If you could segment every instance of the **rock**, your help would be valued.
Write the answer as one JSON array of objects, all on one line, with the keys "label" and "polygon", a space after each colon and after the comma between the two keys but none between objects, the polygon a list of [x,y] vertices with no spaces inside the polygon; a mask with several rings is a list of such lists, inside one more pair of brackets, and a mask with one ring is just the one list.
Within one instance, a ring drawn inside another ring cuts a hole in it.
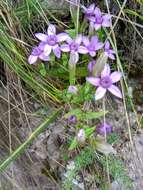
[{"label": "rock", "polygon": [[130,142],[126,143],[122,150],[121,149],[121,154],[123,157],[127,171],[129,176],[133,181],[133,188],[129,189],[130,190],[142,190],[143,188],[143,179],[142,181],[143,167],[142,165],[143,161],[143,132],[142,130],[142,134],[137,134],[133,137],[133,141],[134,145],[133,150],[132,149]]},{"label": "rock", "polygon": [[54,11],[54,13],[63,15],[68,12],[69,12],[69,5],[68,1],[62,0],[41,0],[41,2],[44,8],[45,6],[46,8],[47,9],[53,13]]},{"label": "rock", "polygon": [[111,190],[125,190],[127,189],[124,189],[123,184],[119,181],[121,180],[115,180],[117,181],[113,181],[111,185]]}]

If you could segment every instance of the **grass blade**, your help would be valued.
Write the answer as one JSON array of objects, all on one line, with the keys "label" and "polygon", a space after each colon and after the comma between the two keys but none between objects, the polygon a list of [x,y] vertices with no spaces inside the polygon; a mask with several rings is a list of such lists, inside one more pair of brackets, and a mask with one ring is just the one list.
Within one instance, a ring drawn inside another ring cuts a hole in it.
[{"label": "grass blade", "polygon": [[47,128],[49,124],[53,122],[61,112],[62,110],[62,108],[59,109],[53,113],[51,117],[49,119],[49,117],[37,128],[36,129],[23,144],[20,145],[8,158],[0,164],[0,173],[4,172],[5,169],[15,160],[22,154],[25,150],[33,141],[42,131],[43,133],[43,130]]}]

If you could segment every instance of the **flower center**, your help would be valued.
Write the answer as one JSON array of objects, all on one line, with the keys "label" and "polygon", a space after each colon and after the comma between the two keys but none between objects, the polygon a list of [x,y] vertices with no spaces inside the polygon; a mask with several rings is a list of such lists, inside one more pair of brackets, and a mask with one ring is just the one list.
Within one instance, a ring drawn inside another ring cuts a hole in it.
[{"label": "flower center", "polygon": [[102,78],[101,77],[100,84],[102,87],[107,89],[108,88],[112,85],[112,82],[109,76],[106,76]]},{"label": "flower center", "polygon": [[57,41],[57,39],[55,35],[49,35],[47,39],[47,43],[51,46],[52,46],[56,45]]},{"label": "flower center", "polygon": [[103,20],[103,18],[101,17],[96,17],[96,23],[98,24],[102,24]]},{"label": "flower center", "polygon": [[77,43],[73,42],[70,44],[70,49],[76,51],[78,50],[79,45]]}]

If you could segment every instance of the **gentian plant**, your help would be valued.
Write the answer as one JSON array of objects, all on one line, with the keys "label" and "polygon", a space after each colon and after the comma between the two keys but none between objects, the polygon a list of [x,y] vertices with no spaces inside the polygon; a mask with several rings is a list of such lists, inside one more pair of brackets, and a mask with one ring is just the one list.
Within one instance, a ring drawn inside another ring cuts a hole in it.
[{"label": "gentian plant", "polygon": [[[98,138],[95,136],[100,135],[105,136],[111,133],[113,129],[111,124],[104,123],[96,127],[87,125],[89,119],[90,120],[98,121],[99,123],[99,118],[106,114],[106,111],[100,111],[95,112],[90,109],[85,109],[85,102],[91,101],[95,101],[95,103],[100,99],[104,98],[106,100],[105,95],[109,92],[121,100],[122,94],[118,86],[115,85],[115,83],[119,82],[122,76],[121,72],[117,71],[111,72],[111,68],[115,59],[115,52],[110,46],[110,39],[106,39],[106,35],[103,29],[106,28],[110,28],[112,23],[111,15],[107,14],[103,14],[99,8],[94,5],[96,4],[91,4],[89,7],[81,6],[82,13],[84,14],[84,18],[83,23],[87,22],[86,23],[89,29],[82,27],[81,31],[76,25],[74,29],[63,32],[57,34],[56,30],[57,26],[50,23],[46,33],[36,33],[35,36],[40,42],[32,51],[28,59],[28,64],[35,64],[39,60],[50,63],[51,59],[54,56],[60,64],[65,66],[68,71],[64,76],[64,81],[66,76],[69,74],[69,80],[66,84],[67,88],[64,90],[62,95],[63,101],[67,103],[70,107],[69,112],[65,114],[64,118],[68,120],[68,125],[74,125],[75,129],[75,137],[71,142],[69,150],[75,149],[78,146],[84,146],[87,141],[92,145],[97,145]],[[63,57],[66,57],[66,64],[63,64]],[[110,65],[108,62],[108,58],[111,60]],[[100,36],[102,31],[103,37]],[[74,35],[70,33],[73,31]],[[78,74],[76,73],[78,67]],[[80,31],[80,34],[76,32]],[[104,57],[107,59],[102,59]],[[98,148],[99,151],[99,145]]]}]

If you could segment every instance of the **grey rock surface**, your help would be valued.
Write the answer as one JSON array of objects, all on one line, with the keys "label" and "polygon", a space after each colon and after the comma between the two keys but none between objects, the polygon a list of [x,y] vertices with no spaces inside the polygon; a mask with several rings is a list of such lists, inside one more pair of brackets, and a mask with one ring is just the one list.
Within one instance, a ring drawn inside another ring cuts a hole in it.
[{"label": "grey rock surface", "polygon": [[69,10],[69,5],[68,0],[67,1],[65,0],[41,0],[41,3],[45,5],[47,9],[52,10]]}]

